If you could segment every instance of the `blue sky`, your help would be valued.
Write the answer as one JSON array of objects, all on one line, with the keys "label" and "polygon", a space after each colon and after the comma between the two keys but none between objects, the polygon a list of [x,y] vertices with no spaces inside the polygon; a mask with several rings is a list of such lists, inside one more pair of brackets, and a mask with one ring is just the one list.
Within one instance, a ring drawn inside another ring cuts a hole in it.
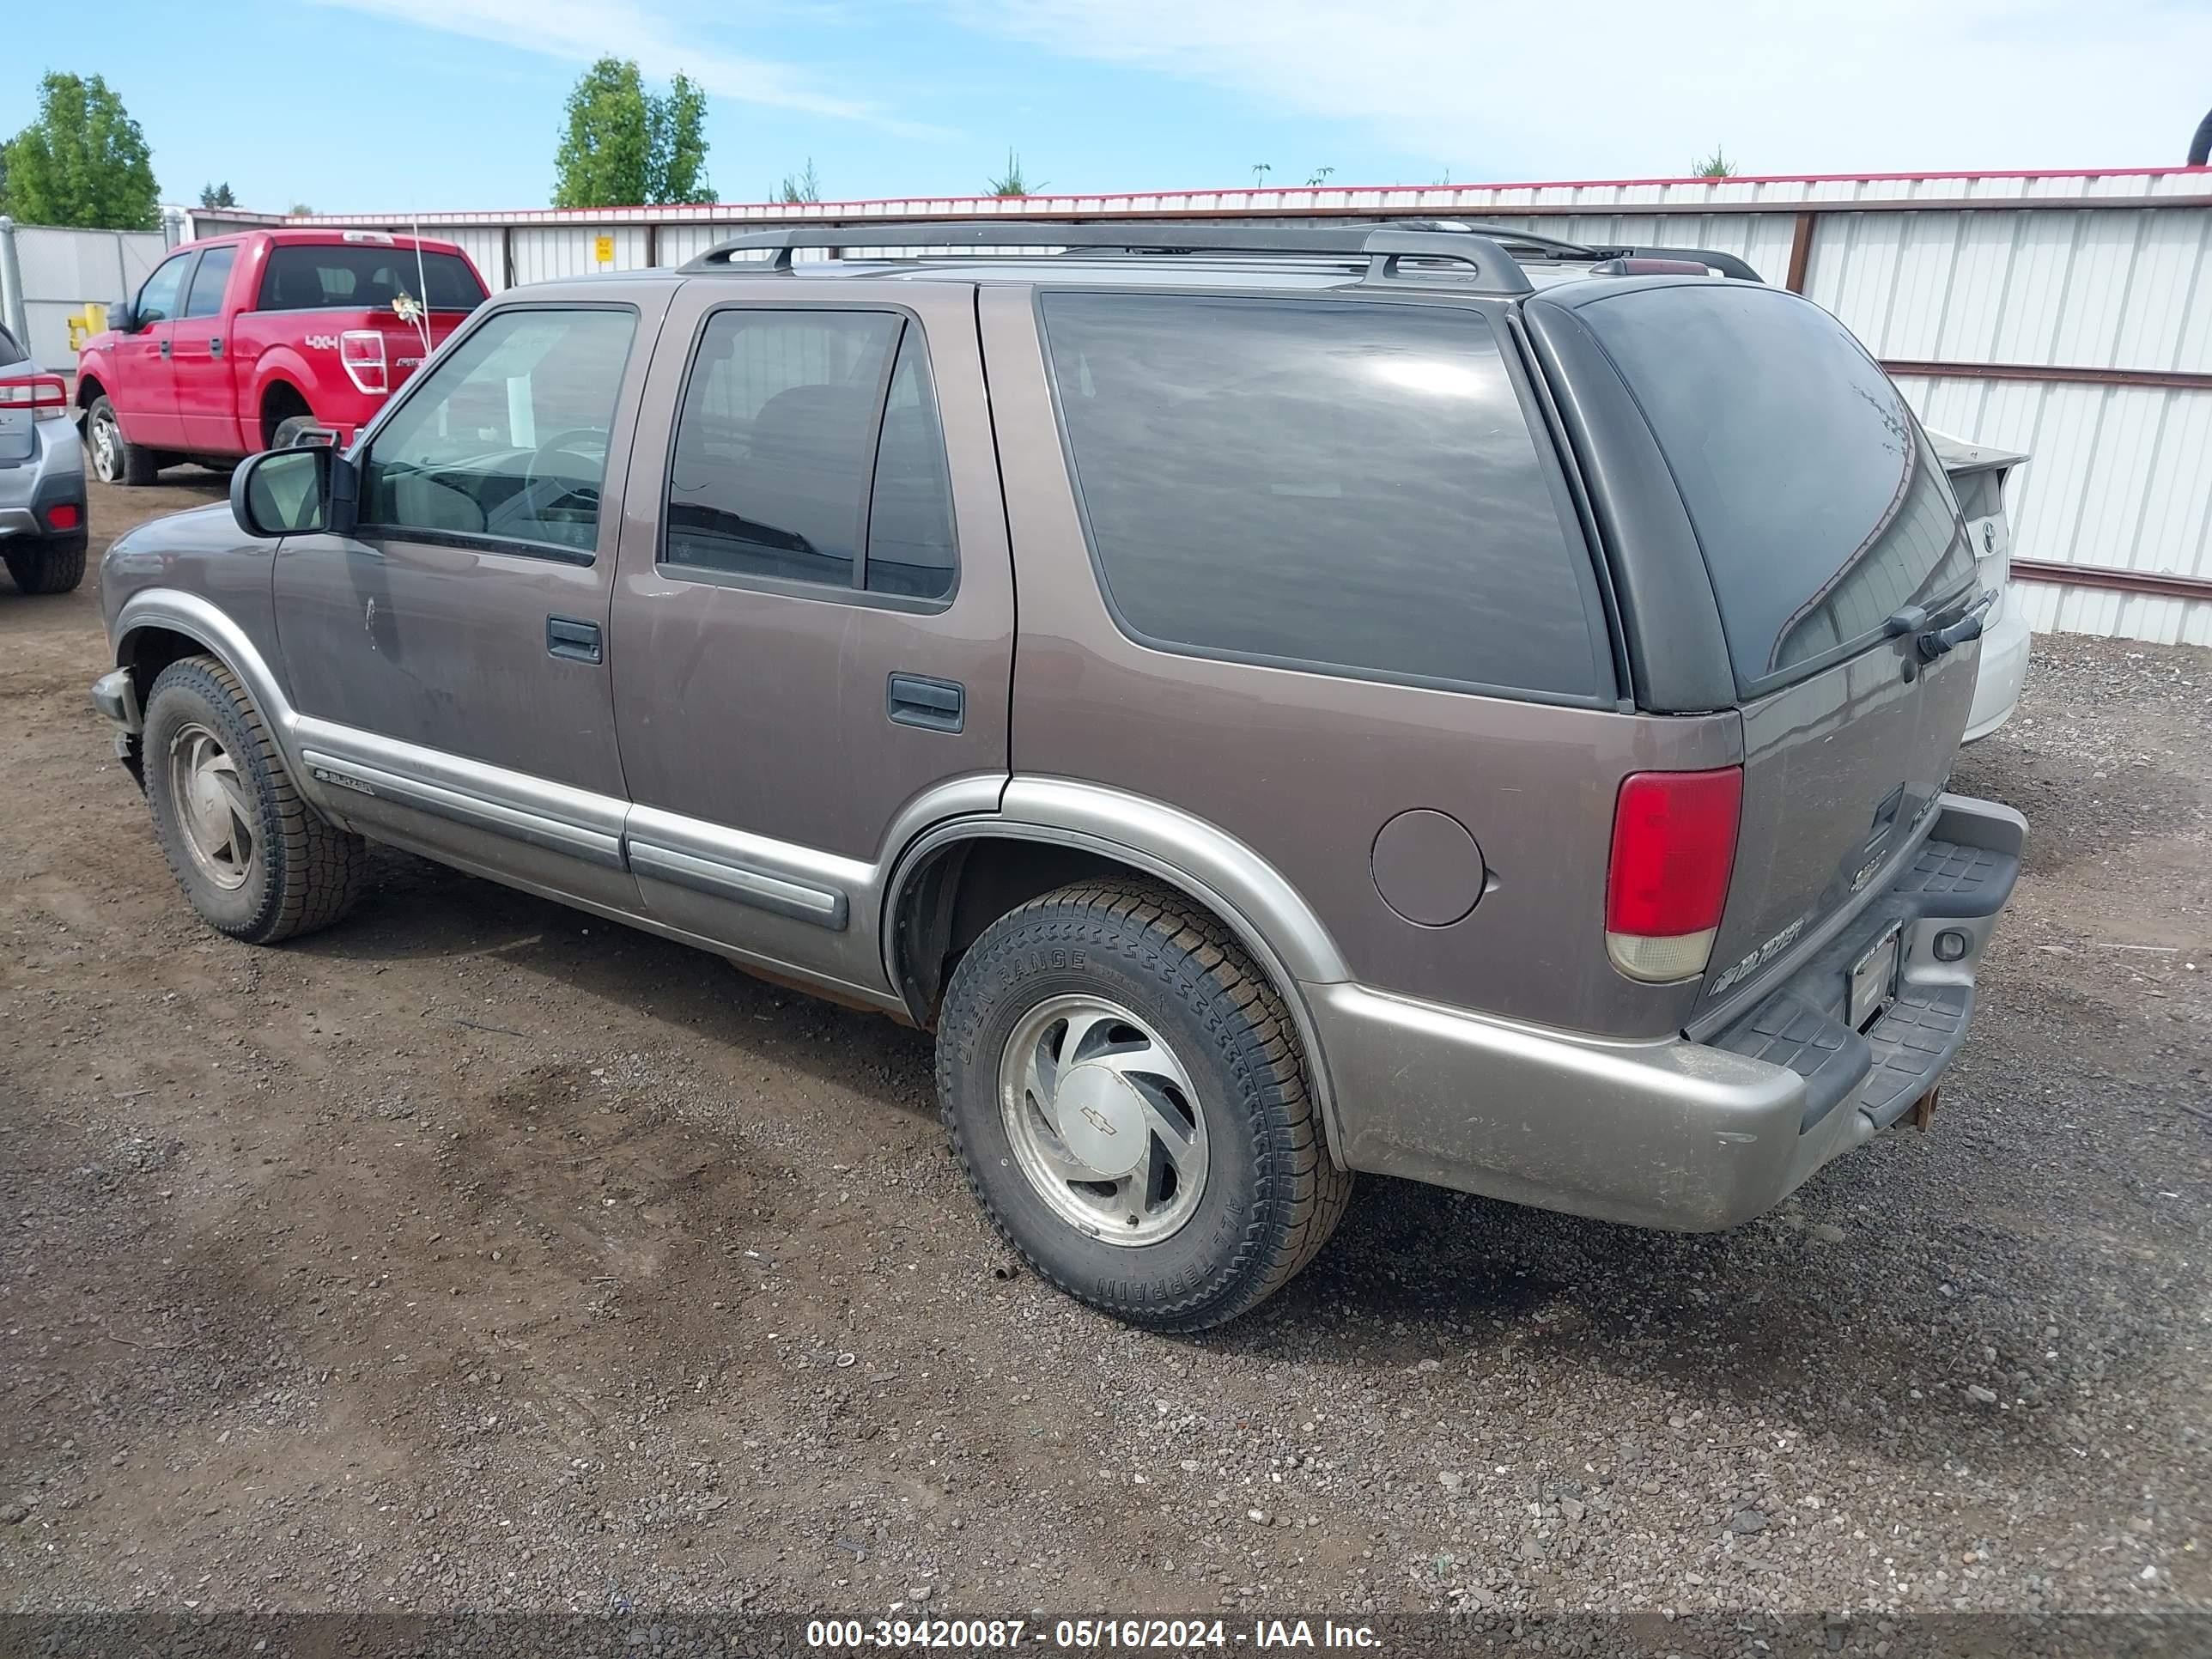
[{"label": "blue sky", "polygon": [[976,192],[1015,146],[1030,178],[1057,190],[1099,191],[1250,184],[1261,161],[1269,184],[1299,183],[1325,167],[1336,184],[1677,175],[1717,143],[1748,173],[2177,164],[2212,97],[2212,0],[1820,0],[1670,8],[1640,0],[1485,7],[1474,0],[210,0],[188,9],[154,0],[109,0],[93,9],[17,0],[0,70],[0,135],[28,119],[44,69],[104,73],[145,129],[167,202],[226,179],[245,206],[371,212],[541,206],[548,198],[562,97],[583,64],[601,52],[636,58],[652,78],[683,67],[709,90],[709,175],[721,200],[759,200],[811,155],[829,198]]}]

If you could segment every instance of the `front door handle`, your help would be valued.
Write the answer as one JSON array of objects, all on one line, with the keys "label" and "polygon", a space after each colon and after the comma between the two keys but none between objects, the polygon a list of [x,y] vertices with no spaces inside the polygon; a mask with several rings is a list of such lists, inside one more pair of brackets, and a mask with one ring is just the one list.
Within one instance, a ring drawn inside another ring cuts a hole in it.
[{"label": "front door handle", "polygon": [[596,665],[603,660],[601,629],[597,623],[549,616],[546,625],[547,650],[554,658]]},{"label": "front door handle", "polygon": [[958,683],[903,673],[890,675],[887,694],[887,714],[891,721],[946,733],[959,733],[964,727],[964,688]]},{"label": "front door handle", "polygon": [[223,351],[223,341],[222,336],[210,337],[209,343],[210,356],[216,358],[221,358]]},{"label": "front door handle", "polygon": [[172,340],[165,336],[159,343],[159,356],[166,360],[172,356]]}]

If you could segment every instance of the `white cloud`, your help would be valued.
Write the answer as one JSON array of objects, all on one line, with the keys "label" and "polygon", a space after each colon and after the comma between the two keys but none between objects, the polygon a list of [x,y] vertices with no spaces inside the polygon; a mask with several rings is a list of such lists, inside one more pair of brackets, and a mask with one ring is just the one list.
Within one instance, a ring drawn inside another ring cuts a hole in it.
[{"label": "white cloud", "polygon": [[720,12],[710,9],[689,15],[664,5],[623,0],[320,0],[324,3],[577,63],[588,63],[605,54],[635,60],[648,79],[665,80],[681,70],[712,95],[769,107],[861,122],[909,136],[932,135],[933,128],[896,119],[878,103],[828,91],[805,69],[720,49],[708,42]]},{"label": "white cloud", "polygon": [[1068,57],[1149,70],[1235,94],[1270,112],[1358,119],[1390,148],[1451,167],[1455,179],[1644,176],[1680,172],[1718,143],[1749,173],[2178,164],[2212,94],[2212,10],[2157,0],[1803,0],[1803,3],[1666,4],[1638,0],[1495,5],[1418,0],[960,0],[963,22]]}]

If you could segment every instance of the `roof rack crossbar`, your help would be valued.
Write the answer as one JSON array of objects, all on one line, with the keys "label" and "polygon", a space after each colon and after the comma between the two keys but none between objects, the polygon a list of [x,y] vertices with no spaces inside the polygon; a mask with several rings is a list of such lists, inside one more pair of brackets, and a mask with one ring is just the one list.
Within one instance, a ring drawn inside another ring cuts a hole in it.
[{"label": "roof rack crossbar", "polygon": [[[791,271],[794,250],[857,248],[985,250],[1006,247],[1045,247],[1140,253],[1267,253],[1310,256],[1364,264],[1364,282],[1404,281],[1400,262],[1410,258],[1464,266],[1486,293],[1518,295],[1533,290],[1516,261],[1492,237],[1467,232],[1432,233],[1391,227],[1260,226],[1212,221],[1163,222],[1150,226],[1029,220],[1021,222],[976,221],[794,227],[742,234],[710,248],[681,267],[688,272],[725,270],[757,263],[773,271]],[[756,263],[744,256],[769,255]]]}]

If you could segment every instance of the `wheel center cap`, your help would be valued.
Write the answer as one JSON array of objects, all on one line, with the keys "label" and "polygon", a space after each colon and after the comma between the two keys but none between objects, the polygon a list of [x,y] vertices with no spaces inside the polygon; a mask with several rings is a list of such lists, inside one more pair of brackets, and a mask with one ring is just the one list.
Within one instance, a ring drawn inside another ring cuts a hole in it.
[{"label": "wheel center cap", "polygon": [[1135,1089],[1111,1068],[1094,1063],[1082,1063],[1071,1069],[1057,1090],[1057,1118],[1060,1134],[1071,1152],[1104,1178],[1117,1179],[1132,1172],[1145,1156],[1146,1133],[1140,1099]]}]

